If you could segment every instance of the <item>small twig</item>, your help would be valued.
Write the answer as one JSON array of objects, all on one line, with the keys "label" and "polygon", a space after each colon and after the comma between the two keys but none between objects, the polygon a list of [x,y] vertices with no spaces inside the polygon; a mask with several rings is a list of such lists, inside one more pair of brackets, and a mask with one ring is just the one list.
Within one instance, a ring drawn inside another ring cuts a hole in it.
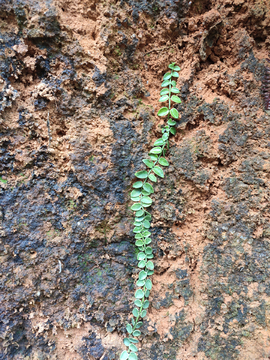
[{"label": "small twig", "polygon": [[62,265],[60,260],[58,260],[59,266],[59,273],[63,272],[62,271]]},{"label": "small twig", "polygon": [[48,132],[49,142],[49,146],[47,147],[50,147],[52,138],[51,135],[50,126],[49,117],[49,113],[48,111],[47,124]]},{"label": "small twig", "polygon": [[172,48],[174,46],[168,46],[161,48],[157,49],[153,49],[148,52],[144,53],[144,55],[142,56],[144,56],[152,52],[157,51],[161,51]]}]

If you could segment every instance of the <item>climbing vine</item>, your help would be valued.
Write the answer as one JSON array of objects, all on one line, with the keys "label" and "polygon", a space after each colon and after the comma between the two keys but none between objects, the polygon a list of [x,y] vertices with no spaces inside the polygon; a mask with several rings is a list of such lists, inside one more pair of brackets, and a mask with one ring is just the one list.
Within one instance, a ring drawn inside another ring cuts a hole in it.
[{"label": "climbing vine", "polygon": [[120,354],[120,360],[137,360],[137,355],[138,349],[136,345],[141,332],[139,329],[143,324],[142,320],[147,314],[147,310],[149,306],[149,297],[152,284],[150,277],[154,272],[153,255],[151,245],[151,234],[149,230],[150,226],[151,216],[147,209],[151,206],[152,202],[151,195],[155,192],[151,183],[157,183],[157,177],[165,178],[163,170],[159,165],[165,167],[169,166],[169,162],[165,158],[166,151],[169,149],[169,138],[170,134],[175,135],[176,131],[174,126],[176,123],[175,119],[179,119],[179,112],[172,106],[172,102],[177,103],[181,103],[180,98],[176,94],[180,92],[176,85],[176,81],[172,78],[178,78],[180,69],[174,62],[168,66],[170,71],[163,76],[162,89],[160,93],[160,97],[159,102],[168,102],[168,107],[162,107],[158,112],[158,116],[168,116],[167,124],[162,128],[162,137],[156,140],[152,149],[150,150],[148,158],[142,160],[148,170],[137,171],[134,175],[140,180],[133,183],[133,190],[131,193],[131,199],[134,203],[131,208],[135,213],[134,230],[136,242],[135,243],[139,251],[137,256],[138,266],[140,270],[136,284],[138,288],[135,293],[134,308],[133,307],[131,322],[125,326],[129,336],[124,339],[124,344],[129,348]]}]

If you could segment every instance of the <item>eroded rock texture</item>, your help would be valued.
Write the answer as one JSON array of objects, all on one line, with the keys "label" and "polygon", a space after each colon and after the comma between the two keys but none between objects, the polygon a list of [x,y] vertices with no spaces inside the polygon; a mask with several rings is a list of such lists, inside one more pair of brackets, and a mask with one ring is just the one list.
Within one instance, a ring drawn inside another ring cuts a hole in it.
[{"label": "eroded rock texture", "polygon": [[270,10],[268,0],[150,0],[76,0],[0,0],[0,7],[0,88],[0,237],[1,281],[0,304],[0,359],[72,359],[109,360],[118,359],[132,303],[137,271],[129,196],[135,171],[143,169],[141,160],[161,132],[162,119],[156,117],[161,79],[170,61],[175,61],[182,69],[178,83],[183,103],[177,107],[181,114],[176,136],[172,140],[166,177],[157,184],[152,208],[153,220],[152,228],[156,269],[149,313],[144,324],[140,360],[233,359],[255,360],[270,358],[269,326],[270,314],[270,220],[269,216],[270,118],[264,111],[260,86],[270,42]]}]

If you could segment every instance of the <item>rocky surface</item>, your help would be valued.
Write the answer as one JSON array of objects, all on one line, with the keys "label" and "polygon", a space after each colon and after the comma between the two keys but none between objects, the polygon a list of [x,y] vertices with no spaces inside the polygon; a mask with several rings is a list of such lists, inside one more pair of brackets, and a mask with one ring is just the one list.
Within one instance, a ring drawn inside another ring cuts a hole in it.
[{"label": "rocky surface", "polygon": [[170,165],[163,180],[157,184],[152,208],[153,220],[152,228],[156,268],[149,312],[143,327],[140,360],[266,359],[270,357],[269,327],[270,313],[270,219],[269,214],[270,118],[263,110],[261,81],[270,44],[270,9],[267,0],[194,0],[139,1],[51,0],[0,0],[0,262],[1,266],[0,317],[0,359],[29,360],[63,359],[118,360],[132,303],[137,270],[129,195],[136,171],[142,169],[141,159],[161,132],[162,119],[157,117],[160,82],[169,62],[174,61],[182,68],[178,82],[183,102],[177,107],[181,114],[176,136],[171,139]]}]

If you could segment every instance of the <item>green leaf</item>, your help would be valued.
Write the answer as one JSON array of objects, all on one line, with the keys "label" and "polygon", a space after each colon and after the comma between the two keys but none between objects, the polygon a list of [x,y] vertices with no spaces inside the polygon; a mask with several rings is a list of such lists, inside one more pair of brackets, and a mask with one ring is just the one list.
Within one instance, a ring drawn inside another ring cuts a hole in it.
[{"label": "green leaf", "polygon": [[171,76],[172,74],[172,77],[179,77],[179,74],[176,72],[172,72]]},{"label": "green leaf", "polygon": [[145,283],[146,289],[151,290],[152,288],[152,283],[150,279],[147,279]]},{"label": "green leaf", "polygon": [[163,80],[167,80],[171,79],[172,75],[169,71],[168,73],[167,73],[163,76]]},{"label": "green leaf", "polygon": [[143,324],[143,322],[141,321],[136,324],[136,329],[140,328]]},{"label": "green leaf", "polygon": [[127,351],[123,351],[120,356],[120,360],[125,360],[129,359],[129,355]]},{"label": "green leaf", "polygon": [[143,189],[149,192],[150,193],[154,193],[154,190],[151,184],[147,183],[146,182],[143,186]]},{"label": "green leaf", "polygon": [[173,107],[170,111],[171,116],[174,118],[178,119],[179,115],[178,111],[174,108]]},{"label": "green leaf", "polygon": [[160,93],[161,97],[163,95],[165,95],[169,93],[169,89],[165,88],[166,89],[162,89]]},{"label": "green leaf", "polygon": [[156,181],[157,183],[157,179],[155,175],[154,174],[150,174],[149,177],[150,180],[155,183]]},{"label": "green leaf", "polygon": [[130,340],[127,338],[126,337],[123,341],[126,346],[129,346],[130,344]]},{"label": "green leaf", "polygon": [[[137,355],[133,352],[131,353],[130,354],[128,358],[130,360],[138,360],[138,359]],[[133,334],[135,337],[136,335],[134,335],[134,333]],[[136,331],[138,330],[133,331],[135,332]]]},{"label": "green leaf", "polygon": [[146,290],[145,295],[145,297],[149,297],[150,293],[150,291],[148,290]]},{"label": "green leaf", "polygon": [[159,157],[157,155],[153,154],[149,154],[149,155],[151,159],[151,160],[156,161],[156,159]]},{"label": "green leaf", "polygon": [[151,225],[149,221],[147,220],[146,219],[143,223],[143,225],[146,229],[150,228]]},{"label": "green leaf", "polygon": [[[132,326],[129,324],[126,325],[127,332],[131,334],[132,332]],[[138,289],[137,291],[139,291]]]},{"label": "green leaf", "polygon": [[141,208],[141,204],[137,203],[138,204],[133,204],[131,208],[131,210],[136,211],[140,210]]},{"label": "green leaf", "polygon": [[145,244],[147,245],[151,243],[152,242],[151,237],[150,239],[149,237],[145,239]]},{"label": "green leaf", "polygon": [[153,259],[154,257],[154,255],[153,254],[149,254],[148,256],[147,254],[147,259]]},{"label": "green leaf", "polygon": [[144,293],[143,290],[139,289],[138,289],[135,294],[135,298],[137,299],[141,299],[144,297]]},{"label": "green leaf", "polygon": [[145,217],[145,219],[151,221],[152,217],[151,218],[151,214],[148,213]]},{"label": "green leaf", "polygon": [[142,230],[141,226],[137,227],[136,226],[133,230],[134,233],[140,233]]},{"label": "green leaf", "polygon": [[176,130],[173,126],[170,130],[170,131],[174,136],[176,134]]},{"label": "green leaf", "polygon": [[131,200],[135,202],[139,202],[140,201],[140,197],[135,197],[131,196]]},{"label": "green leaf", "polygon": [[143,310],[140,315],[143,319],[147,314],[147,311],[145,310]]},{"label": "green leaf", "polygon": [[133,343],[137,343],[140,342],[136,339],[130,337],[129,340]]},{"label": "green leaf", "polygon": [[152,168],[154,165],[154,163],[147,159],[145,159],[141,160],[145,163],[144,164],[150,168]]},{"label": "green leaf", "polygon": [[141,332],[139,330],[135,330],[133,333],[133,336],[137,337],[141,335]]},{"label": "green leaf", "polygon": [[139,316],[139,312],[137,308],[134,308],[132,312],[133,316],[137,318]]},{"label": "green leaf", "polygon": [[144,210],[141,210],[137,211],[135,215],[137,216],[135,217],[140,217],[144,215]]},{"label": "green leaf", "polygon": [[145,243],[141,240],[137,240],[135,244],[137,246],[143,246],[144,244]]},{"label": "green leaf", "polygon": [[178,88],[174,87],[172,89],[171,87],[171,92],[174,93],[179,93],[180,91]]},{"label": "green leaf", "polygon": [[149,173],[145,170],[141,171],[139,171],[135,173],[135,176],[141,179],[143,179],[147,178],[148,174]]},{"label": "green leaf", "polygon": [[155,148],[151,149],[149,153],[152,154],[150,153],[154,154],[158,154],[162,152],[162,148],[160,147],[153,147]]},{"label": "green leaf", "polygon": [[168,65],[169,68],[173,70],[174,70],[174,64],[176,63],[172,63]]},{"label": "green leaf", "polygon": [[178,96],[174,95],[171,97],[171,100],[175,102],[176,103],[181,103],[181,100]]},{"label": "green leaf", "polygon": [[174,66],[173,70],[178,71],[180,71],[181,70],[179,66]]},{"label": "green leaf", "polygon": [[145,268],[146,264],[146,261],[145,260],[141,260],[138,264],[138,267],[141,268]]},{"label": "green leaf", "polygon": [[140,308],[142,305],[142,301],[138,299],[137,298],[134,302],[134,304]]},{"label": "green leaf", "polygon": [[160,165],[165,166],[169,166],[169,163],[165,158],[161,157],[158,162],[159,162]]},{"label": "green leaf", "polygon": [[150,276],[154,274],[154,271],[150,270],[147,270],[148,275]]},{"label": "green leaf", "polygon": [[154,146],[162,146],[164,143],[163,139],[157,139],[154,144]]},{"label": "green leaf", "polygon": [[[145,300],[145,301],[143,305],[143,309],[147,309],[149,307],[150,303],[148,300]],[[150,288],[149,290],[151,290]]]},{"label": "green leaf", "polygon": [[165,87],[171,84],[171,81],[167,80],[165,81],[163,81],[161,85],[161,87]]},{"label": "green leaf", "polygon": [[169,137],[169,134],[166,132],[165,132],[162,137],[162,138],[165,142]]},{"label": "green leaf", "polygon": [[136,286],[141,287],[145,285],[145,281],[143,280],[139,280],[136,282]]},{"label": "green leaf", "polygon": [[138,233],[135,235],[135,239],[141,239],[142,237],[143,236],[139,233]]},{"label": "green leaf", "polygon": [[176,87],[176,81],[172,80],[171,83],[173,87]]},{"label": "green leaf", "polygon": [[159,102],[164,102],[168,100],[169,98],[169,96],[167,95],[163,95],[165,96],[160,97]]},{"label": "green leaf", "polygon": [[176,123],[174,120],[170,119],[167,121],[167,124],[171,125],[169,126],[174,126]]},{"label": "green leaf", "polygon": [[146,257],[145,253],[143,252],[139,252],[137,256],[137,260],[144,260]]},{"label": "green leaf", "polygon": [[137,188],[135,189],[140,188],[144,185],[143,184],[142,181],[137,181],[139,182],[135,182],[133,185],[133,188]]},{"label": "green leaf", "polygon": [[137,347],[133,344],[132,343],[129,347],[130,350],[134,352],[137,352],[138,351]]},{"label": "green leaf", "polygon": [[151,247],[147,247],[145,251],[147,255],[152,254],[152,248]]},{"label": "green leaf", "polygon": [[164,178],[164,174],[162,169],[158,166],[155,166],[153,169],[153,170],[155,173],[157,175],[162,178]]},{"label": "green leaf", "polygon": [[152,193],[147,192],[149,191],[143,190],[142,189],[142,194],[145,196],[147,196],[151,194]]},{"label": "green leaf", "polygon": [[131,192],[131,196],[133,197],[136,197],[141,195],[141,190],[134,190]]},{"label": "green leaf", "polygon": [[146,279],[147,275],[147,272],[143,270],[141,271],[140,271],[139,275],[139,279],[142,280]]},{"label": "green leaf", "polygon": [[152,203],[152,199],[151,198],[147,196],[143,196],[141,199],[142,204],[145,205],[146,204],[147,205],[151,205]]},{"label": "green leaf", "polygon": [[151,235],[151,234],[148,230],[144,230],[142,233],[144,237],[147,237]]},{"label": "green leaf", "polygon": [[165,116],[169,113],[169,109],[166,107],[162,107],[158,112],[158,114],[156,115],[161,116]]},{"label": "green leaf", "polygon": [[148,261],[146,265],[147,269],[152,270],[154,269],[154,265],[152,261]]}]

